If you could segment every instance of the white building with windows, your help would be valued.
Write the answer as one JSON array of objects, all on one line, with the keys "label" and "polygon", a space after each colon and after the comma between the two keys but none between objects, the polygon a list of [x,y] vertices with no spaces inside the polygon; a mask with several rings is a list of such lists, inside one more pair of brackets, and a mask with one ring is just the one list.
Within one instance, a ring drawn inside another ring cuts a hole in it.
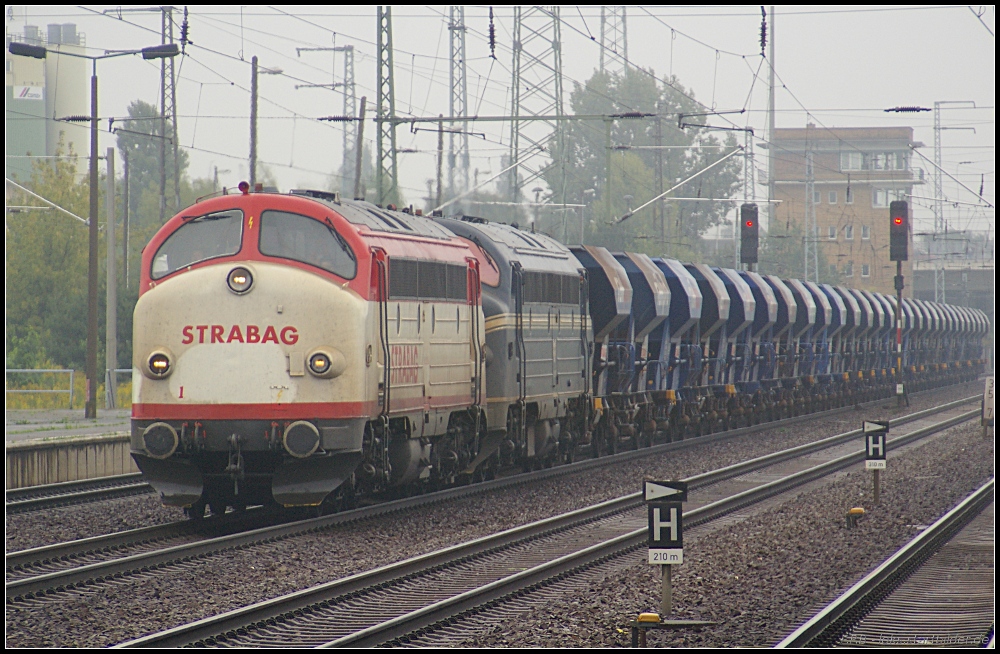
[{"label": "white building with windows", "polygon": [[[812,236],[831,273],[836,272],[842,282],[848,285],[892,294],[896,264],[889,261],[889,203],[895,200],[910,200],[914,186],[923,183],[923,171],[912,168],[912,148],[924,145],[913,140],[913,129],[908,127],[846,128],[825,128],[810,124],[803,128],[776,129],[772,145],[775,163],[776,199],[781,201],[776,210],[778,222],[798,225],[804,231],[806,212],[815,211],[816,229]],[[911,279],[910,262],[905,262],[904,275]],[[807,165],[810,154],[813,164],[811,177]],[[807,190],[812,183],[811,198]]]}]

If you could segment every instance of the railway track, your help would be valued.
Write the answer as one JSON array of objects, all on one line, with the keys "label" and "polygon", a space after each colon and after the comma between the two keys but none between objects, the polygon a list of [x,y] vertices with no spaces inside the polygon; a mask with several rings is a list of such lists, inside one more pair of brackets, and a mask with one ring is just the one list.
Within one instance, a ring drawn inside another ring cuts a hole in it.
[{"label": "railway track", "polygon": [[[13,489],[6,491],[5,511],[7,515],[17,514],[152,493],[153,488],[143,481],[140,472],[121,475]],[[852,411],[854,407],[841,407],[730,430],[686,440],[682,443],[705,443],[716,439],[733,437],[766,429],[781,427]],[[884,398],[866,403],[861,406],[872,406],[889,400]],[[931,390],[914,394],[914,398],[935,391]],[[615,456],[623,456],[629,453],[623,453]]]},{"label": "railway track", "polygon": [[140,473],[125,474],[78,481],[67,482],[7,490],[6,495],[5,510],[8,515],[35,511],[130,496],[152,493],[152,488],[143,481]]},{"label": "railway track", "polygon": [[[240,516],[226,515],[229,521],[200,528],[190,520],[11,553],[6,557],[7,571],[6,596],[8,602],[33,598],[98,583],[108,583],[127,575],[146,574],[199,559],[265,542],[270,542],[427,505],[474,496],[498,489],[531,483],[651,455],[686,448],[701,443],[727,439],[763,428],[755,426],[675,443],[671,443],[482,483],[379,504],[319,518],[273,524],[278,519],[273,514],[248,512],[252,521],[240,527]],[[897,418],[893,424],[900,425],[975,401],[979,397],[971,397]],[[767,463],[759,460],[729,468],[728,476],[735,476]],[[820,442],[848,441],[861,432],[855,430]],[[785,456],[794,456],[801,448],[820,448],[830,446],[815,443],[786,451]],[[788,419],[784,424],[803,422],[809,415]],[[768,423],[769,427],[781,426],[783,422]]]},{"label": "railway track", "polygon": [[[646,542],[645,514],[641,495],[637,493],[348,577],[125,643],[121,646],[223,645],[228,646],[368,646],[417,642],[421,645],[449,644],[449,621],[496,608],[496,604],[642,548]],[[707,489],[690,498],[701,506],[684,514],[685,525],[696,526],[802,485],[862,460],[865,453],[845,443],[859,434],[852,432],[687,479],[690,490]],[[951,406],[949,419],[919,428],[889,442],[893,448],[930,435],[975,417],[976,412],[962,412]],[[751,473],[769,469],[768,483],[748,484]],[[813,466],[819,451],[826,451],[828,462]],[[736,478],[742,490],[733,491],[732,484],[719,483]],[[439,643],[427,634],[444,633]]]},{"label": "railway track", "polygon": [[917,646],[983,646],[994,635],[994,537],[995,479],[991,479],[851,588],[778,644],[779,648],[795,647],[868,646],[896,647]]}]

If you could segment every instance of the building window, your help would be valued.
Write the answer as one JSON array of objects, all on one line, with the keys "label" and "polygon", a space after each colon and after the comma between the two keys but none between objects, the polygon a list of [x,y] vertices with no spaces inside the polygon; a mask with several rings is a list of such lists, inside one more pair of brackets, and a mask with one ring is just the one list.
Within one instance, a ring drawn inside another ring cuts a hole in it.
[{"label": "building window", "polygon": [[832,225],[828,227],[828,238],[831,240],[837,240],[837,227]]},{"label": "building window", "polygon": [[829,204],[834,205],[838,204],[837,203],[837,191],[830,191],[828,194],[828,200]]},{"label": "building window", "polygon": [[862,240],[870,240],[871,233],[870,232],[870,226],[866,225],[862,225],[861,236]]},{"label": "building window", "polygon": [[813,191],[813,204],[817,205],[821,203],[821,192],[817,191]]},{"label": "building window", "polygon": [[849,278],[853,276],[853,262],[848,262],[845,267],[844,276]]},{"label": "building window", "polygon": [[841,170],[845,171],[854,170],[861,170],[864,162],[863,155],[861,152],[841,152]]},{"label": "building window", "polygon": [[873,188],[872,193],[872,208],[881,208],[888,207],[891,202],[897,200],[905,200],[906,196],[905,191],[894,189],[883,189]]},{"label": "building window", "polygon": [[846,225],[845,228],[845,240],[849,241],[854,240],[853,231],[853,225]]},{"label": "building window", "polygon": [[841,152],[841,171],[870,170],[878,171],[897,170],[909,170],[909,153],[902,151],[892,152],[872,152],[868,153],[856,152]]},{"label": "building window", "polygon": [[861,275],[865,278],[870,277],[870,268],[869,264],[863,264],[862,267],[862,271]]},{"label": "building window", "polygon": [[845,192],[845,204],[853,204],[854,199],[853,198],[853,193],[852,189],[848,186]]}]

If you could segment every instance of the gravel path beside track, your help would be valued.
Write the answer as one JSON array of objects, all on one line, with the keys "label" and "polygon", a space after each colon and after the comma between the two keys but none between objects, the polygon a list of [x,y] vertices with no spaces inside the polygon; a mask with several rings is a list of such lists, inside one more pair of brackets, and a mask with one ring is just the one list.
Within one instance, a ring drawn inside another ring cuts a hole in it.
[{"label": "gravel path beside track", "polygon": [[[685,563],[673,570],[674,618],[717,621],[719,625],[696,632],[648,632],[648,645],[664,647],[740,647],[771,646],[833,599],[994,474],[992,437],[985,441],[977,424],[955,427],[947,438],[938,438],[889,461],[889,469],[883,475],[881,505],[871,506],[871,472],[855,471],[821,489],[804,492],[793,501],[760,512],[736,524],[714,529],[694,529],[685,534]],[[659,611],[660,570],[646,563],[644,549],[633,566],[566,595],[564,603],[551,603],[544,609],[527,612],[466,643],[478,647],[629,647],[630,633],[626,626],[640,611]],[[845,528],[845,513],[851,506],[864,506],[869,514],[852,531]]]},{"label": "gravel path beside track", "polygon": [[[322,532],[201,561],[167,575],[127,579],[111,589],[78,590],[71,594],[7,606],[7,644],[11,646],[106,646],[203,617],[534,520],[635,491],[644,475],[655,478],[684,477],[835,433],[857,428],[861,419],[895,416],[894,402],[885,401],[873,409],[849,412],[794,428],[756,434],[742,441],[716,444],[605,469],[477,497],[424,510],[420,515],[402,514],[390,520]],[[87,530],[87,520],[116,523],[103,514],[109,510],[106,504],[51,511],[74,523],[72,538],[104,532]],[[913,399],[910,412],[981,391],[978,383]],[[65,538],[49,532],[44,539],[38,532],[38,514],[34,524],[21,522],[15,526],[25,531],[24,540],[40,544]],[[142,507],[142,500],[156,501],[152,497],[115,500],[115,512],[127,506]],[[7,518],[9,548],[11,525],[21,516]],[[125,513],[120,520],[134,520],[135,513]],[[46,521],[58,531],[58,517]],[[142,526],[147,523],[131,523],[118,529]]]}]

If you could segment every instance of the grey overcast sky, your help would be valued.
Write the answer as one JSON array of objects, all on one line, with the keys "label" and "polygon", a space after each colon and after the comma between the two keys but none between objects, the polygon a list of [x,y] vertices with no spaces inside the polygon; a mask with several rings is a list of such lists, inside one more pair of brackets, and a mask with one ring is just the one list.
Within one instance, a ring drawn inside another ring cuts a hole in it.
[{"label": "grey overcast sky", "polygon": [[[800,127],[811,121],[822,127],[911,125],[926,157],[933,159],[933,114],[886,114],[883,109],[902,105],[932,107],[939,101],[969,101],[968,105],[952,104],[942,115],[945,170],[973,190],[995,203],[995,6],[805,7],[777,7],[774,32],[778,127]],[[371,108],[375,94],[376,19],[374,6],[191,6],[188,54],[177,61],[179,77],[177,89],[180,143],[190,151],[190,175],[209,177],[217,166],[222,184],[232,185],[248,176],[250,59],[256,54],[262,67],[281,68],[282,75],[260,76],[260,157],[282,188],[323,187],[341,160],[342,128],[315,118],[342,113],[342,96],[330,90],[295,86],[342,80],[342,60],[328,52],[297,52],[296,48],[354,45],[356,52],[357,96],[367,95]],[[703,103],[719,111],[749,109],[745,114],[727,117],[739,126],[753,126],[759,142],[766,137],[767,77],[759,46],[760,6],[627,7],[629,61],[664,78],[672,74]],[[448,112],[448,7],[405,7],[393,9],[397,113],[429,117]],[[159,43],[159,13],[117,13],[118,7],[7,6],[7,33],[21,33],[25,24],[76,23],[91,53],[141,47]],[[495,6],[496,60],[490,59],[488,6],[466,7],[469,103],[476,114],[497,115],[509,112],[512,7]],[[135,57],[100,62],[100,116],[124,116],[132,99],[158,103],[159,66]],[[572,84],[586,80],[600,62],[600,7],[567,5],[560,10],[567,106]],[[435,169],[436,134],[399,128],[397,145],[417,151],[400,155],[401,183],[406,200],[421,207]],[[509,126],[495,123],[476,127],[487,139],[471,138],[472,165],[484,177],[497,173],[509,139]],[[975,194],[946,177],[945,197],[962,203],[948,209],[955,228],[993,229],[995,210],[976,206]],[[916,201],[915,217],[929,219],[928,201]],[[931,165],[915,156],[913,165],[931,173]],[[364,137],[372,143],[376,132],[369,122]],[[930,183],[914,194],[933,196]],[[105,133],[101,147],[113,146],[113,138]]]}]

